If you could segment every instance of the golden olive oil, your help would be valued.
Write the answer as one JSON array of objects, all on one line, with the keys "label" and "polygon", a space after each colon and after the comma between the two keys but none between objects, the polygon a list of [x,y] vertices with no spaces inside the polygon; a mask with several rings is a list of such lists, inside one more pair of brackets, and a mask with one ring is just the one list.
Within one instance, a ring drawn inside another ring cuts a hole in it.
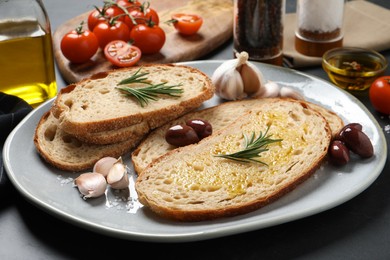
[{"label": "golden olive oil", "polygon": [[[383,72],[378,74],[378,70],[379,71],[384,68],[379,58],[372,56],[365,56],[365,57],[350,55],[336,55],[328,59],[328,64],[323,64],[323,68],[328,74],[331,81],[341,88],[350,91],[363,91],[369,88],[374,80],[379,76],[383,74]],[[328,66],[329,63],[333,67]]]},{"label": "golden olive oil", "polygon": [[57,88],[55,76],[53,55],[51,34],[44,31],[36,21],[27,20],[0,23],[0,91],[22,98],[34,107],[55,96],[57,92]]}]

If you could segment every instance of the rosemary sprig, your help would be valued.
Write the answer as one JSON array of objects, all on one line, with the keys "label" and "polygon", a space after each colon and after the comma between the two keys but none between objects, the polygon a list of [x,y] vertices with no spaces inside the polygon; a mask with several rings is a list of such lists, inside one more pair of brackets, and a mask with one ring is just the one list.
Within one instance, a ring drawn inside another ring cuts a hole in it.
[{"label": "rosemary sprig", "polygon": [[119,90],[123,91],[126,95],[130,95],[135,97],[142,107],[146,106],[151,100],[155,101],[158,100],[158,95],[166,95],[174,97],[179,97],[183,93],[183,89],[180,88],[181,84],[175,85],[167,85],[167,82],[155,84],[150,83],[146,76],[150,73],[144,72],[145,73],[140,73],[141,68],[139,68],[132,76],[123,80],[118,83],[118,85],[135,84],[133,83],[145,84],[148,86],[139,88],[122,87],[118,87]]},{"label": "rosemary sprig", "polygon": [[247,135],[244,134],[245,143],[245,147],[241,150],[237,152],[229,154],[225,154],[217,155],[215,156],[246,163],[251,162],[255,162],[267,165],[267,164],[255,158],[258,158],[262,152],[270,150],[267,148],[269,144],[282,141],[284,139],[271,139],[271,135],[267,135],[269,128],[269,126],[265,133],[260,132],[259,136],[255,140],[255,134],[253,131],[252,133],[249,139],[248,139]]}]

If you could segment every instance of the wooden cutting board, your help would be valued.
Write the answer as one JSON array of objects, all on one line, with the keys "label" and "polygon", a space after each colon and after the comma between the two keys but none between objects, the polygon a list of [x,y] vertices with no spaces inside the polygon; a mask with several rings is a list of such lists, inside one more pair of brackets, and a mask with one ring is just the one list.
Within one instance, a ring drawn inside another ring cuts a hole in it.
[{"label": "wooden cutting board", "polygon": [[[179,1],[165,0],[149,0],[150,6],[158,12],[160,19],[160,26],[166,33],[166,41],[160,52],[156,54],[143,55],[138,64],[157,63],[168,63],[195,60],[209,53],[232,37],[233,29],[233,0],[183,0]],[[89,12],[87,12],[69,20],[57,28],[53,35],[53,43],[54,53],[58,68],[64,79],[68,84],[77,82],[98,72],[114,69],[115,67],[105,59],[101,50],[88,62],[81,64],[72,64],[61,54],[60,45],[61,40],[64,35],[78,26],[83,19],[86,23]],[[188,36],[183,36],[177,33],[173,26],[163,23],[171,19],[171,14],[179,12],[194,13],[202,16],[204,20],[202,26],[196,35]]]}]

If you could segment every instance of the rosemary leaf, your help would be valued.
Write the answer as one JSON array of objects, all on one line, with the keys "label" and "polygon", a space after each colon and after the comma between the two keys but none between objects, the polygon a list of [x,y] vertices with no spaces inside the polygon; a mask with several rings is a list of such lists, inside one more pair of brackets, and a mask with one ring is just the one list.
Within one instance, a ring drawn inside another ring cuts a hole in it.
[{"label": "rosemary leaf", "polygon": [[140,84],[144,84],[148,86],[136,88],[126,87],[118,87],[118,89],[128,95],[135,97],[142,107],[146,106],[150,101],[158,101],[158,95],[166,95],[174,97],[179,97],[183,93],[183,89],[181,88],[181,84],[175,85],[167,85],[167,82],[155,84],[150,83],[146,76],[150,73],[144,72],[146,73],[140,73],[141,68],[139,68],[132,76],[123,80],[118,83],[118,85],[127,85],[136,83]]},{"label": "rosemary leaf", "polygon": [[267,165],[267,164],[256,158],[259,158],[261,153],[268,151],[269,149],[267,148],[269,144],[282,141],[282,139],[271,139],[271,135],[267,135],[269,128],[268,127],[265,133],[260,132],[259,136],[255,140],[255,134],[253,131],[249,138],[244,134],[245,145],[243,149],[239,151],[234,153],[228,154],[215,155],[215,156],[233,160],[246,163],[249,162],[255,162]]}]

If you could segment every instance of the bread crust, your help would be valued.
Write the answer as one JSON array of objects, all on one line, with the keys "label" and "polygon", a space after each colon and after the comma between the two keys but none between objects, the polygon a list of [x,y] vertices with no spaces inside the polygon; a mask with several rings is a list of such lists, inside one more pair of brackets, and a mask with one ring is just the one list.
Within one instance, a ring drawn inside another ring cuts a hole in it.
[{"label": "bread crust", "polygon": [[[265,113],[258,111],[249,112],[243,116],[241,121],[236,121],[196,144],[178,148],[170,151],[150,163],[138,177],[135,186],[139,201],[148,208],[162,217],[178,221],[202,221],[235,216],[251,212],[264,206],[287,194],[307,179],[319,168],[326,156],[328,147],[332,137],[329,125],[323,116],[304,102],[284,99],[270,99],[258,108]],[[285,138],[284,145],[269,147],[269,155],[264,154],[264,160],[275,160],[275,165],[264,166],[248,165],[225,159],[217,158],[210,152],[226,149],[236,146],[236,140],[240,140],[242,131],[248,131],[252,129],[263,130],[267,125],[271,125],[271,133]],[[288,115],[281,112],[273,114],[273,109],[280,109]],[[283,134],[277,133],[276,129],[283,130]],[[291,152],[289,147],[294,147]]]},{"label": "bread crust", "polygon": [[103,145],[99,145],[86,143],[79,140],[75,137],[66,133],[59,128],[57,119],[52,115],[51,111],[47,111],[41,118],[35,130],[34,137],[34,143],[37,150],[41,157],[49,164],[61,170],[76,172],[92,169],[93,165],[101,158],[107,156],[118,158],[132,149],[139,143],[143,136],[144,135],[113,144]]},{"label": "bread crust", "polygon": [[[83,80],[75,84],[72,84],[61,90],[52,106],[52,110],[55,117],[59,119],[61,128],[66,132],[87,140],[94,142],[94,139],[88,139],[88,134],[121,129],[133,125],[146,122],[151,130],[198,107],[205,101],[211,98],[214,94],[215,90],[210,78],[206,74],[199,70],[188,66],[172,64],[149,64],[138,67],[134,67],[118,69],[99,74]],[[133,97],[124,97],[123,93],[117,90],[113,90],[117,85],[120,80],[124,79],[124,75],[130,76],[140,69],[151,73],[147,77],[155,83],[160,83],[165,79],[170,85],[183,84],[184,92],[183,97],[162,99],[157,102],[152,103],[143,109]],[[102,116],[102,110],[109,110],[118,107],[119,113],[107,113],[107,116]],[[98,103],[104,101],[105,107],[100,107]],[[112,102],[105,102],[104,98],[112,100]],[[88,96],[84,100],[81,96]],[[103,90],[107,92],[102,94]],[[114,138],[114,142],[118,140]]]}]

